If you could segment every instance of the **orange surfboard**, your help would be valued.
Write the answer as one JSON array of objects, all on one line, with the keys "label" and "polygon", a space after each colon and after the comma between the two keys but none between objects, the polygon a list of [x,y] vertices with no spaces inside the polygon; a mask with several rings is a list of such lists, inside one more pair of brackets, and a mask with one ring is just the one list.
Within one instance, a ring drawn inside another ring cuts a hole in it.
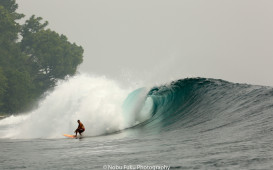
[{"label": "orange surfboard", "polygon": [[63,136],[70,138],[76,138],[75,135],[64,134]]}]

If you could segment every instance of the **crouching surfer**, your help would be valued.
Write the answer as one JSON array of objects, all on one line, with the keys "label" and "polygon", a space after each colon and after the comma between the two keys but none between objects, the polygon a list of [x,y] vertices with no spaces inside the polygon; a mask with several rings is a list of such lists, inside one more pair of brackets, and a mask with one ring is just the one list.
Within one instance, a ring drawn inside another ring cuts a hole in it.
[{"label": "crouching surfer", "polygon": [[85,127],[84,126],[80,120],[77,121],[79,125],[78,126],[78,127],[75,131],[74,133],[76,133],[75,137],[77,137],[77,133],[79,133],[81,136],[81,132],[82,134],[85,130]]}]

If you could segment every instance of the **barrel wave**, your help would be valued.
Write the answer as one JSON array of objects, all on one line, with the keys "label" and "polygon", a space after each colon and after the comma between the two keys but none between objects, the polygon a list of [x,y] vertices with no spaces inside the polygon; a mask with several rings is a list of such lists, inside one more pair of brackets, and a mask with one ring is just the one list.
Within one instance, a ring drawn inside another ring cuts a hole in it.
[{"label": "barrel wave", "polygon": [[149,132],[179,131],[181,133],[190,131],[195,134],[204,134],[215,137],[216,134],[223,135],[220,139],[224,140],[240,138],[240,140],[254,137],[258,140],[261,135],[268,133],[273,130],[273,126],[271,124],[273,116],[273,90],[271,87],[257,86],[244,84],[232,83],[223,80],[200,78],[191,78],[174,81],[168,85],[161,86],[152,88],[147,95],[147,99],[152,100],[152,105],[150,110],[151,118],[135,127],[134,128],[139,128],[144,129]]},{"label": "barrel wave", "polygon": [[168,84],[151,88],[140,88],[133,91],[130,88],[126,89],[122,88],[115,82],[102,77],[92,77],[85,75],[80,75],[62,82],[41,102],[39,108],[29,113],[17,116],[13,116],[0,120],[0,126],[3,127],[1,133],[1,138],[55,138],[62,137],[61,134],[73,132],[76,127],[76,120],[81,118],[87,128],[85,136],[94,136],[119,132],[141,130],[141,133],[157,133],[175,131],[181,133],[189,132],[192,134],[210,134],[207,136],[215,136],[215,134],[226,134],[221,139],[226,139],[247,138],[252,136],[260,137],[261,131],[264,133],[273,129],[269,122],[272,120],[273,104],[273,91],[271,87],[257,86],[252,85],[231,83],[220,79],[190,78],[178,80],[172,82]]}]

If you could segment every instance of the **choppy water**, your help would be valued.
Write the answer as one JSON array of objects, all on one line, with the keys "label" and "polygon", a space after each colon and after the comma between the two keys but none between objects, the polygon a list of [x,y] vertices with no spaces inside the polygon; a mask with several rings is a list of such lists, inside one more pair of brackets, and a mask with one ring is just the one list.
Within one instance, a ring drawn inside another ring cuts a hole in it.
[{"label": "choppy water", "polygon": [[[142,88],[126,94],[126,90],[122,89],[118,95],[109,100],[105,101],[106,105],[102,109],[100,105],[88,107],[84,105],[86,101],[95,101],[94,96],[100,99],[101,103],[106,96],[111,95],[94,85],[77,93],[69,93],[78,104],[71,104],[71,100],[61,102],[50,109],[54,113],[65,107],[65,113],[59,115],[53,114],[49,118],[41,116],[45,107],[54,100],[59,101],[58,97],[63,94],[64,85],[75,87],[79,79],[61,84],[57,90],[47,97],[39,109],[24,116],[6,118],[0,121],[0,133],[9,132],[11,133],[0,139],[0,169],[103,169],[105,164],[107,169],[119,169],[126,166],[136,167],[136,165],[151,166],[170,166],[170,169],[273,169],[273,89],[269,87],[230,83],[222,80],[195,78],[178,80],[167,85],[153,88],[149,90]],[[39,117],[57,123],[63,115],[66,122],[71,119],[65,118],[72,116],[71,125],[75,119],[75,111],[88,128],[83,139],[69,139],[60,137],[62,133],[72,130],[73,126],[66,126],[66,129],[57,128],[54,133],[50,133],[45,130],[52,125],[41,125],[44,121],[32,124],[31,122]],[[92,126],[88,123],[99,123],[101,127],[92,131]],[[115,92],[120,91],[112,81],[107,88],[116,88]],[[117,112],[118,120],[113,118],[115,111],[122,109],[121,114]],[[99,122],[95,122],[86,119],[96,118],[100,113]],[[99,79],[102,84],[110,82]],[[29,132],[35,127],[33,135]],[[95,89],[100,93],[93,93]],[[84,112],[89,109],[89,114]],[[93,94],[93,97],[85,94]],[[59,137],[54,137],[58,133]]]}]

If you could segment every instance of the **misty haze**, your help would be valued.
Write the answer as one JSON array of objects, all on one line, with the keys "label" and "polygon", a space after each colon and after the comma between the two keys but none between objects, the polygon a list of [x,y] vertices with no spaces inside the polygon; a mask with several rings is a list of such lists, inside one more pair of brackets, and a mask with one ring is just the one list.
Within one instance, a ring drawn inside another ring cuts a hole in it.
[{"label": "misty haze", "polygon": [[135,1],[121,0],[46,0],[0,0],[0,169],[137,169],[141,170],[186,169],[273,169],[273,133],[273,81],[272,76],[273,46],[273,1],[235,0],[222,1],[212,0],[174,0],[170,1],[156,0],[139,0]]}]

